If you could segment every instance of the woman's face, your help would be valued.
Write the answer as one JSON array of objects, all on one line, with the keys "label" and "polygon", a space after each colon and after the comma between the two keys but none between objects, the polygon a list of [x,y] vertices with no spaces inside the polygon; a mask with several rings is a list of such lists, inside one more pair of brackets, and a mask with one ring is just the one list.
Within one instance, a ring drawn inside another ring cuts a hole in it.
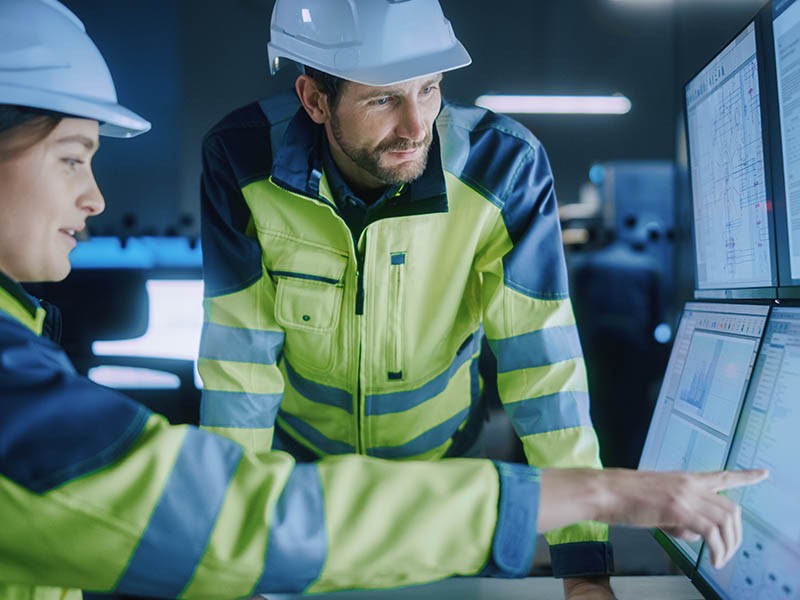
[{"label": "woman's face", "polygon": [[102,212],[105,206],[91,168],[91,160],[99,145],[98,136],[99,127],[97,121],[64,117],[46,138],[7,160],[0,161],[0,270],[17,281],[59,281],[67,276],[71,268],[68,255],[76,247],[75,233],[84,229],[87,219]]}]

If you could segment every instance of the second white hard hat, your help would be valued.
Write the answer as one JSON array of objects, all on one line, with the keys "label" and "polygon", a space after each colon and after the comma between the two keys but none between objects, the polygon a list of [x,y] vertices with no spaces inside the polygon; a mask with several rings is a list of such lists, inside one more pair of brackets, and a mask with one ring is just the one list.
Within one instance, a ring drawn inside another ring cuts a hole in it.
[{"label": "second white hard hat", "polygon": [[272,74],[278,70],[281,57],[345,79],[369,85],[384,86],[459,68],[470,64],[471,58],[463,46],[457,39],[437,0],[276,0],[272,16],[268,53]]}]

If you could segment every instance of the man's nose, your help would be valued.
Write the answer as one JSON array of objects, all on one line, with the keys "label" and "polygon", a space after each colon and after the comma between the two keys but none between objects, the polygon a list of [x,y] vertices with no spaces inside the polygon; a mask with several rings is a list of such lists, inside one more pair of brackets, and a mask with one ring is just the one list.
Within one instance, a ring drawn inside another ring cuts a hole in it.
[{"label": "man's nose", "polygon": [[418,102],[414,101],[408,101],[404,103],[400,120],[396,129],[397,136],[414,141],[422,141],[426,135],[426,127],[421,108]]}]

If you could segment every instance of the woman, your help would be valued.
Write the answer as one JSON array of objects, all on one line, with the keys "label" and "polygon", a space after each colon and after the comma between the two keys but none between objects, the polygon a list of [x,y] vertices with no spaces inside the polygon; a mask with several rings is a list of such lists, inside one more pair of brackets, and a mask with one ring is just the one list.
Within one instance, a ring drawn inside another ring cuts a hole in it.
[{"label": "woman", "polygon": [[101,135],[127,137],[149,130],[148,122],[119,105],[106,65],[78,19],[55,0],[0,0],[0,363],[0,587],[2,598],[79,598],[83,589],[162,597],[241,597],[255,592],[377,588],[418,583],[454,575],[489,574],[524,576],[530,566],[536,533],[583,519],[667,527],[687,537],[704,534],[718,563],[728,559],[740,542],[741,526],[734,505],[714,493],[725,487],[753,482],[764,476],[760,471],[698,475],[571,470],[538,472],[526,466],[465,459],[438,463],[389,463],[357,456],[338,457],[315,464],[295,465],[290,456],[277,452],[260,462],[230,441],[190,427],[175,427],[123,396],[77,375],[56,342],[55,312],[27,294],[18,282],[62,279],[70,272],[69,253],[76,246],[75,235],[105,207],[90,165]]}]

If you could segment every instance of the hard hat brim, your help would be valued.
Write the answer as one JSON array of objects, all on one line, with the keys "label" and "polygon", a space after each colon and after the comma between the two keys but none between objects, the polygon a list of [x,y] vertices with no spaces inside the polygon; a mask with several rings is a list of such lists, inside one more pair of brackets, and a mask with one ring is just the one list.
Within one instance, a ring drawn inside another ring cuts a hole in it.
[{"label": "hard hat brim", "polygon": [[368,68],[338,69],[325,65],[317,64],[302,57],[293,55],[269,44],[269,50],[270,60],[274,57],[283,57],[349,81],[372,86],[387,86],[457,69],[469,65],[472,61],[469,54],[460,42],[456,42],[453,46],[444,51],[429,55],[422,58],[416,57],[400,62]]},{"label": "hard hat brim", "polygon": [[151,130],[151,123],[132,111],[118,104],[97,99],[59,94],[43,90],[0,83],[0,97],[3,103],[47,110],[53,110],[54,105],[58,105],[58,111],[66,115],[99,121],[100,126],[99,131],[100,135],[119,138],[129,138]]},{"label": "hard hat brim", "polygon": [[424,77],[457,69],[471,64],[471,57],[463,46],[458,42],[446,51],[426,56],[424,59],[414,58],[402,62],[386,65],[371,69],[365,69],[354,72],[348,79],[367,85],[378,86],[386,86]]}]

